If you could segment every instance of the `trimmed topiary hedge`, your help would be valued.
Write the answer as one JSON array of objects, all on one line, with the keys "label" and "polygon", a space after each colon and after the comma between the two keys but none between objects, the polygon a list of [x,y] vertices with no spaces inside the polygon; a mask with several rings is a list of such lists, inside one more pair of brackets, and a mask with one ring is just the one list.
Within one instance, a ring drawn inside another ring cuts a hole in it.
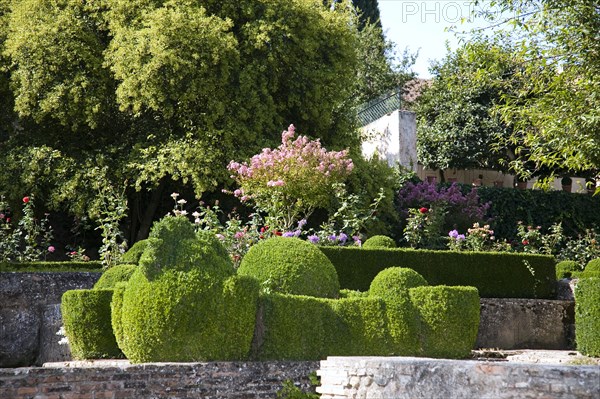
[{"label": "trimmed topiary hedge", "polygon": [[596,277],[590,278],[583,278],[579,280],[575,289],[576,302],[575,313],[576,338],[577,348],[582,354],[596,357],[600,357],[600,278]]},{"label": "trimmed topiary hedge", "polygon": [[590,260],[586,265],[584,269],[585,272],[600,272],[600,258],[595,258],[597,259]]},{"label": "trimmed topiary hedge", "polygon": [[142,240],[138,241],[130,248],[124,253],[120,260],[120,263],[129,264],[133,264],[137,265],[140,259],[148,244],[149,240],[152,240],[152,238]]},{"label": "trimmed topiary hedge", "polygon": [[[318,360],[330,355],[345,356],[357,355],[366,356],[388,356],[393,355],[447,357],[463,357],[468,356],[476,341],[479,319],[479,297],[474,287],[424,287],[409,288],[426,282],[413,271],[399,268],[392,275],[410,278],[395,278],[401,287],[389,286],[392,292],[387,292],[387,284],[374,284],[373,297],[346,290],[342,299],[319,298],[275,293],[261,295],[257,331],[254,344],[253,357],[262,360]],[[384,275],[375,280],[381,282],[393,279]]]},{"label": "trimmed topiary hedge", "polygon": [[250,350],[256,314],[259,286],[254,279],[234,275],[233,265],[225,249],[211,232],[201,231],[196,235],[193,226],[187,219],[180,217],[166,217],[154,225],[151,235],[155,240],[149,241],[138,266],[126,286],[122,296],[112,306],[119,346],[132,362],[227,360],[247,359]]},{"label": "trimmed topiary hedge", "polygon": [[314,244],[292,237],[273,237],[254,245],[243,258],[237,274],[250,276],[258,280],[264,288],[272,292],[288,294],[335,298],[338,297],[340,287],[335,269],[327,257]]},{"label": "trimmed topiary hedge", "polygon": [[480,300],[476,287],[423,286],[409,289],[410,299],[417,312],[419,321],[418,335],[420,343],[421,355],[438,358],[461,358],[469,356],[477,337],[480,315]]},{"label": "trimmed topiary hedge", "polygon": [[61,310],[65,330],[73,357],[77,359],[115,358],[124,357],[117,344],[112,329],[110,315],[110,306],[114,290],[109,289],[93,290],[74,290],[66,291],[62,297]]},{"label": "trimmed topiary hedge", "polygon": [[86,262],[78,261],[50,262],[42,261],[40,262],[24,262],[20,263],[0,262],[0,272],[89,272],[87,271],[97,272],[102,271],[102,265],[100,261],[90,261]]},{"label": "trimmed topiary hedge", "polygon": [[377,235],[367,239],[363,244],[363,248],[396,248],[397,246],[394,240],[387,236],[381,235]]},{"label": "trimmed topiary hedge", "polygon": [[105,271],[100,278],[96,283],[93,288],[96,289],[113,289],[118,282],[127,282],[135,270],[136,266],[137,265],[127,264],[122,265],[117,265],[110,268]]},{"label": "trimmed topiary hedge", "polygon": [[581,269],[578,262],[567,260],[560,262],[556,264],[556,276],[557,280],[574,277],[574,274],[581,271]]},{"label": "trimmed topiary hedge", "polygon": [[370,249],[346,247],[319,247],[334,265],[342,288],[363,291],[368,290],[372,280],[381,271],[389,267],[396,266],[411,268],[423,276],[430,285],[470,286],[478,288],[480,297],[491,298],[554,298],[556,294],[556,283],[555,262],[553,257],[542,255],[478,252],[464,252],[417,250],[400,248],[392,249]]}]

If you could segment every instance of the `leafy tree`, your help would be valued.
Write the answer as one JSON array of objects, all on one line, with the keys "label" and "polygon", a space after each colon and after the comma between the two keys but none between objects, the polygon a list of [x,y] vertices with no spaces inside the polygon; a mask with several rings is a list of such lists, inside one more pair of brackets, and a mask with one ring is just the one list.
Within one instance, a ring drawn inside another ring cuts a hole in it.
[{"label": "leafy tree", "polygon": [[0,78],[1,111],[0,150],[0,190],[18,199],[24,192],[36,192],[37,198],[57,207],[63,206],[76,213],[89,213],[97,195],[98,183],[112,185],[118,193],[126,189],[132,215],[131,238],[145,236],[167,185],[190,185],[198,195],[215,188],[227,178],[227,161],[244,158],[277,141],[276,133],[292,121],[304,132],[318,132],[324,145],[334,148],[357,146],[359,138],[354,130],[354,116],[347,106],[355,80],[357,36],[349,7],[329,8],[314,0],[273,1],[115,0],[84,2],[73,0],[0,0],[0,62],[8,68]]},{"label": "leafy tree", "polygon": [[419,160],[425,167],[442,171],[451,168],[469,169],[474,168],[483,168],[508,169],[504,160],[516,158],[512,147],[502,145],[511,134],[511,127],[491,112],[496,105],[502,102],[502,96],[509,87],[520,84],[515,77],[521,67],[510,46],[483,40],[466,44],[454,52],[449,51],[445,59],[432,65],[431,70],[434,77],[430,86],[426,87],[422,95],[417,101],[418,130],[417,151]]},{"label": "leafy tree", "polygon": [[[512,142],[525,149],[513,163],[514,168],[525,175],[532,170],[523,164],[529,162],[535,170],[542,168],[557,169],[568,169],[572,171],[590,171],[596,174],[600,171],[600,64],[600,7],[596,1],[582,0],[502,0],[497,2],[503,14],[494,21],[491,28],[497,35],[508,36],[519,45],[518,55],[523,61],[520,79],[524,84],[514,91],[506,94],[503,102],[497,105],[497,111],[504,121],[513,127]],[[498,19],[509,13],[511,18]]]},{"label": "leafy tree", "polygon": [[380,13],[378,5],[378,0],[352,0],[353,5],[356,7],[359,13],[359,30],[361,30],[368,24],[374,25],[379,28],[382,28],[380,17]]}]

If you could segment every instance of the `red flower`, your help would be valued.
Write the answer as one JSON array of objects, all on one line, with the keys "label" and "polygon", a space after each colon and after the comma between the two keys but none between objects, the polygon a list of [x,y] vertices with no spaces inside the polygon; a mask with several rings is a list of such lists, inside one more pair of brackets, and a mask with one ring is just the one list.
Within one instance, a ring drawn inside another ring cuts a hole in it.
[{"label": "red flower", "polygon": [[26,196],[21,200],[25,203],[29,203],[30,201],[30,197]]},{"label": "red flower", "polygon": [[527,240],[523,240],[522,243],[524,246],[529,245],[529,241]]},{"label": "red flower", "polygon": [[428,212],[428,208],[422,207],[419,209],[419,212],[422,214],[424,214]]},{"label": "red flower", "polygon": [[275,232],[274,230],[274,235],[278,236],[282,236],[282,233],[281,232],[276,230]]}]

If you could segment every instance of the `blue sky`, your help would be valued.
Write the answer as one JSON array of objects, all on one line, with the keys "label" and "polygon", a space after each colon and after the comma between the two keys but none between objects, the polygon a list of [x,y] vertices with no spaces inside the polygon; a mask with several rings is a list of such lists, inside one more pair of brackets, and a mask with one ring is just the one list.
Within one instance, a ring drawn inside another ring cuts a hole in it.
[{"label": "blue sky", "polygon": [[468,18],[473,10],[472,2],[467,0],[379,0],[380,17],[384,31],[389,39],[396,43],[399,54],[405,47],[414,52],[419,49],[419,56],[414,66],[413,70],[422,78],[430,77],[428,70],[431,59],[441,59],[446,53],[446,40],[450,43],[451,48],[455,49],[458,44],[458,40],[452,32],[444,31],[451,26],[457,26],[461,30],[467,29],[475,25],[468,23],[461,23],[461,18]]}]

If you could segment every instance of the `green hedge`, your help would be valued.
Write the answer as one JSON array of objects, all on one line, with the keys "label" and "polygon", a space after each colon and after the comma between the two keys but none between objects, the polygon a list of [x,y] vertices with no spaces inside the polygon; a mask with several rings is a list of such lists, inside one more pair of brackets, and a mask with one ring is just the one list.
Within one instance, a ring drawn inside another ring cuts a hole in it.
[{"label": "green hedge", "polygon": [[120,259],[120,263],[129,264],[138,264],[141,257],[143,253],[148,245],[149,241],[154,240],[151,238],[146,239],[135,242],[132,247],[127,250]]},{"label": "green hedge", "polygon": [[577,348],[582,354],[590,356],[600,357],[600,278],[595,277],[591,278],[584,278],[579,281],[575,289],[576,303],[575,315],[576,335]]},{"label": "green hedge", "polygon": [[113,289],[117,283],[122,282],[128,281],[137,266],[129,264],[123,264],[114,266],[104,271],[100,278],[96,283],[93,288],[96,289]]},{"label": "green hedge", "polygon": [[476,288],[472,287],[424,286],[409,289],[411,302],[418,313],[419,323],[418,334],[420,343],[421,355],[430,357],[443,358],[463,358],[469,356],[477,337],[480,315],[480,299]]},{"label": "green hedge", "polygon": [[346,247],[320,247],[336,268],[341,288],[363,291],[368,290],[372,280],[381,271],[389,267],[396,266],[411,268],[423,276],[431,285],[472,286],[478,288],[480,297],[491,298],[554,298],[556,287],[555,262],[553,257],[541,255],[477,252],[432,251],[399,248],[395,249],[369,249]]},{"label": "green hedge", "polygon": [[66,335],[68,339],[72,355],[76,359],[117,358],[124,356],[118,346],[112,330],[110,314],[110,306],[114,290],[106,289],[104,290],[70,290],[65,292],[62,297],[61,310]]},{"label": "green hedge", "polygon": [[488,213],[492,218],[491,224],[497,238],[515,239],[517,222],[521,221],[527,225],[541,226],[545,230],[554,223],[562,222],[565,233],[570,236],[576,236],[587,228],[596,228],[600,227],[600,200],[600,196],[594,196],[590,194],[568,193],[563,191],[517,190],[511,188],[479,187],[477,191],[482,203],[491,202],[491,206]]},{"label": "green hedge", "polygon": [[26,262],[20,263],[0,262],[0,272],[85,272],[94,271],[92,272],[102,271],[102,265],[100,261],[89,261],[87,262],[77,261],[49,262],[43,261],[38,262]]},{"label": "green hedge", "polygon": [[443,357],[463,357],[468,356],[476,341],[479,322],[479,295],[474,287],[423,287],[401,289],[393,295],[379,292],[377,296],[355,295],[349,291],[345,292],[346,297],[341,299],[320,298],[273,293],[261,295],[258,319],[262,324],[257,327],[253,357],[260,360],[316,360],[331,356],[389,356],[393,355]]},{"label": "green hedge", "polygon": [[387,236],[381,235],[377,235],[369,238],[364,242],[363,247],[366,248],[396,248],[397,246],[394,240]]}]

